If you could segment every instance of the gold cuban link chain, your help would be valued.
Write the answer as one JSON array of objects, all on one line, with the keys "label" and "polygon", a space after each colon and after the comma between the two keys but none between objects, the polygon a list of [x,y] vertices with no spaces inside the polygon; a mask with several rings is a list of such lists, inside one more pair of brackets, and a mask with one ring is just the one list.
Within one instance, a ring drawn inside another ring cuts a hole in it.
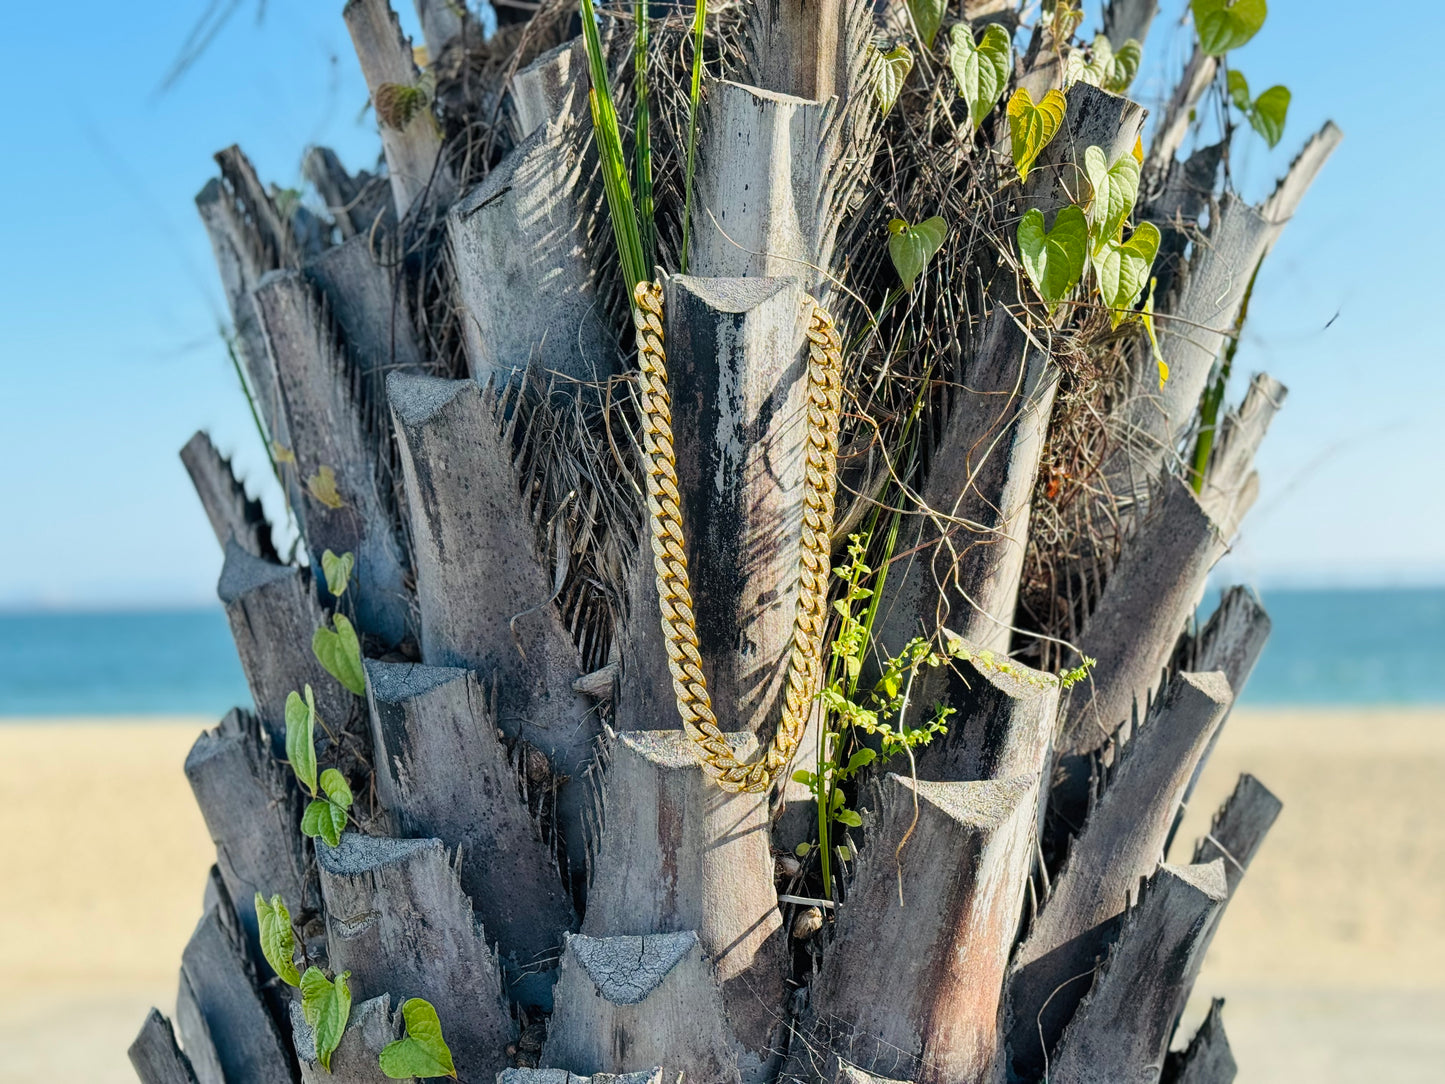
[{"label": "gold cuban link chain", "polygon": [[661,619],[676,702],[686,735],[698,746],[705,770],[728,792],[762,792],[788,767],[801,739],[822,668],[836,478],[836,463],[841,394],[841,339],[828,312],[810,298],[806,470],[799,586],[782,716],[771,746],[752,764],[740,763],[717,725],[701,665],[682,525],[664,347],[662,289],[658,283],[640,282],[635,289],[634,320],[638,344],[647,498]]}]

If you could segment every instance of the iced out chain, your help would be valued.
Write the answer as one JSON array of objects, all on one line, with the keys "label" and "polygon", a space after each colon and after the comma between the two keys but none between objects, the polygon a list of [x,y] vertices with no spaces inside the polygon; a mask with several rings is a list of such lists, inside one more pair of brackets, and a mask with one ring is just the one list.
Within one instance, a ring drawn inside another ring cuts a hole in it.
[{"label": "iced out chain", "polygon": [[785,771],[800,741],[822,668],[834,503],[837,444],[841,393],[841,339],[828,312],[813,302],[809,330],[807,457],[800,576],[782,717],[770,747],[752,764],[739,763],[715,720],[701,664],[689,580],[675,460],[662,324],[662,289],[657,283],[643,282],[636,285],[634,314],[639,360],[648,507],[662,625],[676,701],[686,735],[698,745],[704,768],[727,791],[763,792]]}]

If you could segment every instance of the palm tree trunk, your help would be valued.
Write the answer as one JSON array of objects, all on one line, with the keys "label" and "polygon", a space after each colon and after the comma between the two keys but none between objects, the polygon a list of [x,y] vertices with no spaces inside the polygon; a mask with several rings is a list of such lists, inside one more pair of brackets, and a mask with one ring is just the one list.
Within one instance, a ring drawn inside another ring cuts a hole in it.
[{"label": "palm tree trunk", "polygon": [[[680,725],[652,562],[627,292],[618,270],[587,107],[587,63],[564,4],[505,8],[493,39],[455,4],[416,0],[427,46],[425,75],[385,0],[348,0],[345,15],[379,118],[386,176],[349,175],[326,149],[309,153],[305,172],[328,212],[282,211],[236,147],[198,198],[235,321],[234,351],[300,533],[304,565],[281,559],[265,518],[203,433],[182,452],[226,558],[219,589],[255,702],[200,737],[185,766],[218,850],[203,917],[183,958],[176,1026],[153,1011],[130,1052],[145,1084],[384,1080],[379,1051],[402,1035],[402,1002],[423,997],[436,1008],[461,1080],[642,1082],[909,1081],[918,1084],[1227,1082],[1235,1074],[1218,1004],[1187,1048],[1165,1057],[1218,919],[1280,806],[1247,775],[1188,865],[1162,863],[1177,817],[1269,630],[1258,600],[1236,588],[1202,629],[1192,623],[1206,580],[1254,497],[1253,455],[1286,389],[1262,374],[1225,422],[1198,486],[1182,464],[1206,381],[1239,318],[1245,285],[1339,137],[1332,125],[1314,137],[1270,200],[1255,208],[1215,186],[1227,142],[1175,159],[1218,64],[1197,53],[1155,129],[1136,214],[1162,231],[1154,318],[1172,374],[1161,390],[1141,323],[1111,324],[1087,298],[1046,315],[1021,269],[1013,234],[1026,206],[1053,213],[1079,199],[1086,147],[1119,161],[1139,144],[1143,109],[1084,81],[1069,87],[1064,126],[1022,186],[1012,179],[1008,119],[992,105],[976,139],[946,70],[947,25],[930,51],[913,29],[926,5],[850,0],[762,0],[708,16],[706,90],[693,206],[682,202],[690,14],[652,7],[653,124],[667,380],[701,670],[732,756],[749,763],[769,744],[785,696],[808,486],[808,330],[816,305],[831,308],[848,347],[835,553],[872,514],[901,516],[895,552],[869,535],[869,560],[890,562],[877,640],[891,654],[914,636],[973,647],[909,687],[912,705],[951,704],[948,734],[845,784],[864,828],[835,827],[846,875],[832,886],[819,876],[813,798],[783,771],[760,793],[721,790]],[[355,1002],[327,1072],[299,997],[267,964],[252,897],[285,897],[303,962],[349,978]],[[356,801],[337,847],[300,833],[305,797],[287,764],[287,695],[310,687],[318,709],[318,761],[345,774]],[[885,226],[945,217],[950,237],[911,291],[896,287]],[[1038,26],[1000,93],[1060,87],[1067,44]],[[315,630],[337,628],[351,619],[363,643],[364,695],[347,690],[312,653]],[[916,62],[892,111],[879,110],[875,43],[908,42]],[[1147,33],[1154,3],[1113,0],[1104,21],[1115,48]],[[1016,3],[965,0],[966,33],[1020,23]],[[815,704],[798,766],[811,769],[836,724]],[[629,23],[603,17],[610,63],[630,72]],[[321,577],[324,553],[354,555],[353,582],[339,595]],[[1083,654],[1098,662],[1071,690],[1051,671]],[[674,273],[689,214],[688,275]]]}]

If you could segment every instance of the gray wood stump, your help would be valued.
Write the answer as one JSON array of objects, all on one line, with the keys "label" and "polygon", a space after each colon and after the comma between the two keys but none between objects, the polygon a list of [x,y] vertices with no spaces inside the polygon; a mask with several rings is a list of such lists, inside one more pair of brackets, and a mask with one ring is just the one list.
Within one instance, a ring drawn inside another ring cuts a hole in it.
[{"label": "gray wood stump", "polygon": [[393,271],[381,263],[373,252],[373,245],[383,244],[381,238],[360,235],[332,248],[302,267],[303,275],[318,288],[346,344],[352,360],[367,379],[367,396],[374,405],[384,402],[384,377],[390,371],[420,371],[424,362],[405,297],[401,293]]},{"label": "gray wood stump", "polygon": [[661,1064],[664,1080],[706,1081],[710,1084],[761,1084],[767,1068],[742,1052],[725,1028],[721,995],[697,935],[688,931],[605,938],[568,936],[556,989],[556,1006],[543,1052],[543,1062],[583,1075],[645,1071]]},{"label": "gray wood stump", "polygon": [[614,374],[618,352],[615,336],[606,319],[590,254],[592,244],[580,195],[584,188],[581,128],[576,118],[546,119],[479,184],[463,195],[447,213],[447,226],[462,316],[463,339],[472,376],[479,384],[505,383],[527,367],[585,381],[601,381]]},{"label": "gray wood stump", "polygon": [[1060,1041],[1048,1067],[1050,1084],[1157,1084],[1175,1022],[1208,943],[1204,932],[1212,928],[1227,896],[1222,859],[1209,864],[1180,867],[1164,865],[1143,885],[1138,904],[1128,913],[1118,939]]},{"label": "gray wood stump", "polygon": [[1010,989],[1010,1047],[1015,1066],[1027,1074],[1042,1072],[1046,1051],[1051,1050],[1086,990],[1095,962],[1117,935],[1118,923],[1141,879],[1151,874],[1161,860],[1175,812],[1197,762],[1232,701],[1232,693],[1222,673],[1179,674],[1162,692],[1143,723],[1117,754],[1108,778],[1026,938],[1015,954]]},{"label": "gray wood stump", "polygon": [[128,1057],[142,1084],[198,1084],[190,1061],[178,1046],[170,1020],[152,1007],[139,1033],[128,1049]]},{"label": "gray wood stump", "polygon": [[1231,1084],[1237,1074],[1237,1066],[1222,1023],[1223,999],[1214,999],[1208,1014],[1184,1051],[1170,1053],[1165,1062],[1161,1084]]},{"label": "gray wood stump", "polygon": [[355,175],[348,173],[333,150],[323,146],[311,146],[302,158],[302,174],[315,188],[344,242],[360,234],[368,234],[379,219],[387,217],[391,210],[388,185],[363,169]]},{"label": "gray wood stump", "polygon": [[518,137],[524,140],[543,125],[565,116],[572,116],[586,96],[584,80],[587,76],[587,59],[581,35],[541,54],[512,77],[511,100]]},{"label": "gray wood stump", "polygon": [[1158,685],[1167,662],[1195,606],[1209,572],[1228,545],[1187,484],[1175,476],[1166,476],[1160,484],[1161,494],[1135,535],[1129,539],[1079,639],[1078,652],[1098,660],[1088,679],[1072,688],[1059,747],[1066,752],[1084,752],[1099,748],[1122,722],[1126,722],[1136,704],[1143,704]]},{"label": "gray wood stump", "polygon": [[286,696],[292,691],[300,693],[308,682],[313,688],[318,713],[330,724],[342,725],[350,715],[352,696],[317,661],[311,649],[312,636],[324,620],[308,570],[273,564],[251,555],[234,542],[227,545],[217,589],[258,714],[277,748],[284,748]]},{"label": "gray wood stump", "polygon": [[538,972],[538,963],[558,956],[561,930],[576,930],[578,921],[555,860],[520,795],[518,774],[500,739],[489,701],[474,671],[367,660],[366,669],[378,797],[400,835],[437,838],[459,848],[460,887],[472,900],[489,939],[495,942],[515,995],[528,1004],[546,1000],[551,965]]},{"label": "gray wood stump", "polygon": [[499,677],[497,725],[510,737],[519,736],[548,755],[559,780],[557,808],[570,876],[580,876],[584,852],[582,777],[593,759],[600,726],[589,699],[572,688],[581,671],[579,654],[553,600],[561,584],[553,584],[537,559],[537,545],[529,518],[516,515],[522,502],[512,457],[512,431],[493,389],[480,389],[473,383],[394,373],[387,384],[401,459],[415,564],[422,659],[430,665],[474,668],[487,680]]},{"label": "gray wood stump", "polygon": [[186,1054],[190,1058],[199,1084],[228,1084],[238,1081],[294,1082],[297,1071],[289,1043],[283,1038],[259,988],[259,980],[234,921],[219,907],[212,907],[200,921],[183,952],[176,1016]]},{"label": "gray wood stump", "polygon": [[1001,1080],[1003,1066],[998,1060],[1003,990],[1009,956],[1019,929],[1033,850],[1038,775],[976,782],[928,783],[889,773],[883,781],[875,829],[870,829],[846,903],[840,908],[836,938],[828,948],[812,994],[811,1013],[828,1048],[864,1070],[934,1084],[964,1080],[982,1082]]},{"label": "gray wood stump", "polygon": [[267,900],[279,892],[295,916],[318,903],[314,892],[307,893],[307,860],[300,831],[301,795],[254,715],[234,708],[217,727],[200,734],[185,760],[185,772],[216,849],[218,869],[228,897],[233,901],[253,959],[261,960],[253,896],[259,891]]},{"label": "gray wood stump", "polygon": [[318,842],[317,857],[325,903],[329,962],[333,972],[350,970],[353,995],[359,1001],[389,993],[400,1004],[406,997],[423,997],[436,1009],[460,1074],[485,1080],[506,1066],[506,1048],[515,1031],[503,994],[499,965],[473,915],[471,902],[462,891],[448,852],[439,840],[402,840],[363,836],[347,832],[336,849]]},{"label": "gray wood stump", "polygon": [[[591,884],[583,933],[595,937],[694,931],[713,964],[731,1027],[743,1046],[762,1060],[777,1041],[779,1022],[774,1006],[783,1003],[786,950],[774,883],[767,794],[726,793],[704,774],[694,746],[681,731],[623,732],[611,746],[603,786],[601,838],[591,868]],[[729,736],[737,758],[746,762],[756,754],[757,742],[750,734]]]},{"label": "gray wood stump", "polygon": [[[383,481],[386,437],[365,394],[362,367],[351,357],[321,293],[297,270],[270,272],[253,293],[262,328],[277,369],[279,402],[295,461],[283,472],[293,508],[302,522],[313,568],[320,569],[323,550],[355,553],[355,612],[358,629],[381,638],[390,647],[406,634],[409,605],[404,552],[393,527],[393,496]],[[341,505],[335,507],[319,498],[308,481],[325,468],[331,469]]]},{"label": "gray wood stump", "polygon": [[497,1084],[665,1084],[660,1066],[653,1069],[617,1075],[604,1073],[580,1076],[561,1069],[544,1069],[538,1068],[524,1069],[514,1068],[505,1070],[497,1076]]},{"label": "gray wood stump", "polygon": [[233,538],[245,551],[262,560],[278,563],[279,558],[273,544],[271,527],[259,500],[248,497],[243,486],[235,477],[230,461],[219,453],[205,431],[193,435],[180,452],[180,457],[192,481],[207,517],[222,548]]}]

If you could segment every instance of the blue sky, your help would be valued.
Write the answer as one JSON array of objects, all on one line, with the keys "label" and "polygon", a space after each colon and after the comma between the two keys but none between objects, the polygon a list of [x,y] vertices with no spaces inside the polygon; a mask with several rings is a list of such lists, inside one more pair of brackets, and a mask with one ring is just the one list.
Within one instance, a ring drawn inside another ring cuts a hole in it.
[{"label": "blue sky", "polygon": [[[205,427],[254,485],[266,476],[264,457],[220,342],[223,299],[192,199],[213,171],[212,152],[238,141],[268,180],[297,185],[301,150],[310,142],[331,144],[352,169],[372,163],[377,143],[362,84],[336,2],[270,0],[258,22],[256,0],[244,0],[201,59],[165,94],[156,90],[208,0],[122,5],[77,1],[33,8],[24,34],[9,35],[0,47],[10,79],[7,148],[0,177],[0,496],[0,606],[159,606],[212,600],[220,556],[176,453],[194,430]],[[1347,135],[1263,271],[1236,370],[1266,369],[1290,385],[1291,396],[1261,453],[1262,494],[1225,571],[1249,583],[1445,583],[1445,498],[1441,498],[1436,433],[1445,380],[1436,316],[1445,228],[1431,198],[1445,172],[1445,153],[1420,120],[1435,93],[1434,7],[1419,0],[1388,6],[1393,25],[1362,30],[1358,7],[1333,0],[1274,0],[1265,30],[1232,58],[1257,90],[1284,82],[1294,94],[1285,140],[1273,154],[1250,132],[1237,140],[1236,177],[1247,196],[1262,197],[1308,133],[1332,116]],[[1165,0],[1134,94],[1153,106],[1188,52],[1191,28],[1178,25],[1178,0]]]}]

